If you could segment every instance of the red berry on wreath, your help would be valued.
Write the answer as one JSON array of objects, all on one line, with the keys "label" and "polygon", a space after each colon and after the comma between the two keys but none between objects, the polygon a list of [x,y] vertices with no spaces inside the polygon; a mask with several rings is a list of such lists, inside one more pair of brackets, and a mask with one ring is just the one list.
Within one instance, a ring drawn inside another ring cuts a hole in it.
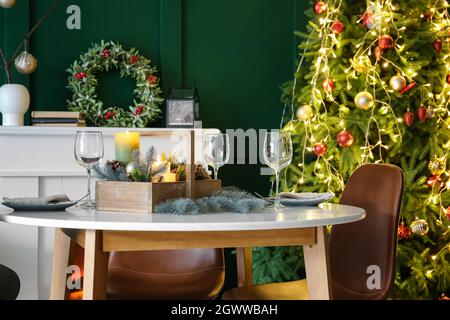
[{"label": "red berry on wreath", "polygon": [[139,60],[140,59],[139,56],[135,55],[131,56],[130,60],[130,64],[132,65],[136,64]]},{"label": "red berry on wreath", "polygon": [[400,240],[408,240],[410,237],[412,233],[412,231],[410,227],[405,225],[403,222],[398,228],[398,236]]},{"label": "red berry on wreath", "polygon": [[352,146],[354,143],[354,138],[352,134],[351,134],[347,131],[343,131],[339,133],[337,137],[337,141],[340,147],[344,148],[348,148]]},{"label": "red berry on wreath", "polygon": [[411,112],[409,111],[405,113],[404,118],[405,123],[407,127],[411,127],[414,122],[414,114]]},{"label": "red berry on wreath", "polygon": [[87,76],[87,74],[83,72],[78,72],[80,73],[77,73],[73,76],[78,80],[82,80],[86,78]]},{"label": "red berry on wreath", "polygon": [[439,190],[443,189],[444,187],[444,183],[441,177],[439,176],[432,176],[427,179],[427,185],[428,185],[430,189],[434,189],[437,182],[439,185]]},{"label": "red berry on wreath", "polygon": [[151,84],[153,85],[158,83],[159,79],[158,77],[154,75],[150,75],[149,77],[148,75],[147,81]]},{"label": "red berry on wreath", "polygon": [[437,53],[441,53],[442,51],[442,46],[443,48],[442,41],[440,39],[436,39],[433,44],[433,46],[435,50]]},{"label": "red berry on wreath", "polygon": [[384,50],[392,49],[394,46],[394,39],[389,35],[384,35],[379,38],[379,47]]},{"label": "red berry on wreath", "polygon": [[101,56],[104,60],[105,59],[109,58],[111,55],[111,51],[108,49],[104,49],[103,51],[102,49]]},{"label": "red berry on wreath", "polygon": [[315,3],[314,8],[315,13],[320,15],[324,13],[327,9],[327,5],[326,3],[322,1],[317,1],[319,2]]},{"label": "red berry on wreath", "polygon": [[421,106],[418,110],[418,116],[419,118],[422,123],[426,123],[427,117],[427,109],[423,106]]},{"label": "red berry on wreath", "polygon": [[116,115],[116,113],[112,111],[109,111],[109,113],[108,111],[104,117],[105,120],[108,120],[114,118]]},{"label": "red berry on wreath", "polygon": [[139,116],[144,112],[145,108],[144,106],[138,106],[133,113],[135,116]]},{"label": "red berry on wreath", "polygon": [[319,156],[324,156],[327,152],[328,150],[326,144],[322,143],[318,143],[313,146],[313,151],[316,156],[321,157]]},{"label": "red berry on wreath", "polygon": [[338,20],[336,21],[334,21],[331,27],[332,32],[336,34],[339,34],[345,31],[345,27],[344,23]]},{"label": "red berry on wreath", "polygon": [[322,84],[323,87],[326,93],[327,91],[328,93],[334,90],[335,86],[335,82],[332,80],[324,80]]}]

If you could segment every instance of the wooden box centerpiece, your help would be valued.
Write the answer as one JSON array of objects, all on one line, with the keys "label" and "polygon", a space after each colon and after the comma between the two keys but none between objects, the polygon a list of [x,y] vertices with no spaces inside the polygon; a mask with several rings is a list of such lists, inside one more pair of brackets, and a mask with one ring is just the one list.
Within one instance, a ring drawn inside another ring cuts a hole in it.
[{"label": "wooden box centerpiece", "polygon": [[[152,213],[156,205],[170,199],[185,198],[198,199],[209,195],[214,192],[222,190],[222,184],[220,180],[195,180],[195,156],[194,130],[187,130],[186,132],[188,143],[188,152],[186,168],[186,181],[180,182],[164,182],[160,183],[140,182],[96,181],[96,209],[100,211],[143,213]],[[156,135],[161,136],[165,134],[169,135],[174,134],[170,131],[165,131],[162,133],[153,133],[147,135]]]}]

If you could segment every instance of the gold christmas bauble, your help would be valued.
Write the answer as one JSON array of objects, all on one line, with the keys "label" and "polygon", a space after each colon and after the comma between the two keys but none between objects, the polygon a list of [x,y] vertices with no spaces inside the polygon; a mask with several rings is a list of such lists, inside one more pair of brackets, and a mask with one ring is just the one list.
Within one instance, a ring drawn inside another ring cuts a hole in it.
[{"label": "gold christmas bauble", "polygon": [[22,74],[30,74],[34,72],[36,70],[37,66],[37,61],[35,57],[31,54],[25,51],[24,50],[15,60],[15,66],[18,72]]},{"label": "gold christmas bauble", "polygon": [[16,0],[0,0],[0,7],[7,9],[11,8],[16,4]]},{"label": "gold christmas bauble", "polygon": [[390,85],[392,89],[395,92],[401,92],[407,86],[407,82],[405,78],[402,76],[398,75],[393,77],[392,77],[390,81]]},{"label": "gold christmas bauble", "polygon": [[368,92],[360,92],[355,98],[355,103],[356,107],[363,110],[367,110],[373,107],[375,102],[374,99],[373,95]]},{"label": "gold christmas bauble", "polygon": [[302,121],[306,121],[311,119],[313,115],[313,111],[312,107],[308,105],[303,105],[305,106],[300,107],[297,112],[297,118]]},{"label": "gold christmas bauble", "polygon": [[434,159],[429,162],[428,167],[429,171],[435,176],[439,176],[443,174],[446,170],[446,161],[445,161],[441,159],[436,156]]},{"label": "gold christmas bauble", "polygon": [[429,225],[427,221],[423,219],[422,219],[414,221],[411,225],[411,229],[414,234],[422,236],[428,234],[429,230]]}]

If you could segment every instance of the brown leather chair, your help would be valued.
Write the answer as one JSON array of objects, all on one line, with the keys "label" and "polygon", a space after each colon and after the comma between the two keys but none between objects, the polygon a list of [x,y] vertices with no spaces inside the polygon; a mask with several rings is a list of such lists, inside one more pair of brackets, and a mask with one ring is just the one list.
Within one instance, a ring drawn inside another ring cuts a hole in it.
[{"label": "brown leather chair", "polygon": [[[337,300],[386,299],[392,288],[396,271],[397,233],[404,186],[403,173],[398,167],[388,165],[366,165],[359,168],[351,177],[339,203],[364,208],[367,213],[366,219],[356,223],[340,225],[333,227],[329,239],[331,281],[332,287],[332,297]],[[223,298],[227,300],[295,300],[308,298],[306,280],[293,282],[238,288],[226,292]],[[381,290],[372,290],[368,288],[367,283],[369,276],[367,272],[368,267],[374,265],[379,266],[381,270]]]},{"label": "brown leather chair", "polygon": [[217,297],[223,288],[225,276],[223,249],[197,249],[193,250],[158,251],[140,252],[119,252],[110,254],[108,277],[108,299],[125,300],[131,299],[138,300],[211,300]]}]

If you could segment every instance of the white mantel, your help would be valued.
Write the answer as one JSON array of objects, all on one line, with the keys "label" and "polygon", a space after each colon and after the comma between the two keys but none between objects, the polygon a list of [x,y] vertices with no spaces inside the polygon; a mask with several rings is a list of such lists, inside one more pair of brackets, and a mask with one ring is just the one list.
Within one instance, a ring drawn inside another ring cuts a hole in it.
[{"label": "white mantel", "polygon": [[[74,158],[74,142],[77,131],[101,131],[104,137],[105,145],[105,159],[114,159],[114,133],[128,131],[123,128],[84,128],[50,127],[0,127],[0,200],[4,197],[37,197],[65,193],[72,199],[78,199],[84,196],[86,192],[86,171],[78,165]],[[10,225],[0,223],[0,263],[10,267],[16,271],[21,279],[21,286],[20,299],[48,299],[51,273],[51,262],[54,230],[50,229]],[[180,161],[185,160],[187,143],[183,134],[187,130],[179,129],[175,130],[163,129],[127,129],[131,131],[138,131],[142,133],[141,142],[143,151],[154,145],[158,152],[172,153],[178,156]],[[202,137],[205,130],[195,128],[196,162],[201,162],[202,156]],[[169,137],[165,136],[149,137],[144,134],[164,134],[171,132],[175,133]]]}]

